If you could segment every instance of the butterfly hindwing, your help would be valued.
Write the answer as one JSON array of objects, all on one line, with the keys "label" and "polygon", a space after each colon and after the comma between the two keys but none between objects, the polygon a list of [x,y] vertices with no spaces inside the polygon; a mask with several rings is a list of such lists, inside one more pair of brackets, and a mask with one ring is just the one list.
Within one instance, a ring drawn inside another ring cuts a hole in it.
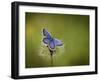
[{"label": "butterfly hindwing", "polygon": [[43,41],[45,44],[49,45],[50,41],[50,38],[44,38]]},{"label": "butterfly hindwing", "polygon": [[51,49],[55,49],[55,45],[53,39],[51,42],[50,40],[49,47]]}]

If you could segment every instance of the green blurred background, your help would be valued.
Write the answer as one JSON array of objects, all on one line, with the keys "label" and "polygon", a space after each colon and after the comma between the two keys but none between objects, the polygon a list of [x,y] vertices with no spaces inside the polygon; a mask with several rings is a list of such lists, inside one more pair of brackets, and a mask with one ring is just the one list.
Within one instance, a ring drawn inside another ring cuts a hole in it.
[{"label": "green blurred background", "polygon": [[51,61],[50,54],[48,49],[45,45],[44,46],[42,41],[43,37],[42,30],[44,28],[48,30],[54,38],[56,38],[62,41],[63,42],[63,46],[62,47],[58,47],[57,46],[56,51],[53,56],[53,66],[72,66],[89,65],[89,16],[87,15],[78,15],[64,14],[60,14],[42,13],[32,13],[26,12],[25,17],[25,52],[25,67],[28,68],[45,67],[50,67],[51,65]]}]

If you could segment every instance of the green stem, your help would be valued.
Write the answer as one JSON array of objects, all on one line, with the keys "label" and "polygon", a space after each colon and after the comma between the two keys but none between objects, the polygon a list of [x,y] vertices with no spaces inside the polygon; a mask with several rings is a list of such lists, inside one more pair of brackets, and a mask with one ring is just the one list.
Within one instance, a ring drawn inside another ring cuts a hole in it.
[{"label": "green stem", "polygon": [[51,58],[51,66],[53,66],[53,53],[52,51]]},{"label": "green stem", "polygon": [[50,50],[48,46],[47,46],[50,52],[50,57],[51,55],[50,59],[51,57],[51,66],[53,66],[53,55],[54,51]]}]

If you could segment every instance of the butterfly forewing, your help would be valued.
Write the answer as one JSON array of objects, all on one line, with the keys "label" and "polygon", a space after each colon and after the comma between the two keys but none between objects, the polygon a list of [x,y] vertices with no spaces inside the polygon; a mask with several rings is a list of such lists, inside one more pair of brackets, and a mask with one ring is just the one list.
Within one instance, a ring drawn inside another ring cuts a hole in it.
[{"label": "butterfly forewing", "polygon": [[49,32],[45,29],[43,29],[43,34],[45,37],[46,38],[52,38]]},{"label": "butterfly forewing", "polygon": [[56,39],[53,40],[55,45],[58,46],[62,46],[63,44],[60,40]]}]

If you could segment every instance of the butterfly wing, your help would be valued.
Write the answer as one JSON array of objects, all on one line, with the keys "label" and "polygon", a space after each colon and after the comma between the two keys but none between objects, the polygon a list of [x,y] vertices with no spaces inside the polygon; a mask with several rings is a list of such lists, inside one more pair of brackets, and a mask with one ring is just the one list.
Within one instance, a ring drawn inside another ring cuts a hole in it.
[{"label": "butterfly wing", "polygon": [[43,29],[43,35],[47,38],[51,38],[51,36],[49,32],[45,29]]},{"label": "butterfly wing", "polygon": [[54,39],[54,44],[57,46],[62,46],[63,44],[60,40],[56,39]]},{"label": "butterfly wing", "polygon": [[50,41],[50,38],[43,38],[43,42],[48,45],[49,45]]},{"label": "butterfly wing", "polygon": [[49,47],[51,50],[55,49],[55,45],[53,39],[51,42],[50,40]]},{"label": "butterfly wing", "polygon": [[55,45],[53,40],[51,40],[48,38],[44,38],[43,41],[51,50],[55,49]]},{"label": "butterfly wing", "polygon": [[43,40],[44,43],[47,44],[50,49],[53,50],[55,49],[55,46],[62,46],[63,43],[59,40],[57,39],[53,39],[50,34],[46,29],[43,29],[43,34],[45,37]]},{"label": "butterfly wing", "polygon": [[52,38],[49,32],[45,29],[43,29],[43,35],[46,37],[43,38],[43,42],[48,45],[49,45],[50,42]]}]

